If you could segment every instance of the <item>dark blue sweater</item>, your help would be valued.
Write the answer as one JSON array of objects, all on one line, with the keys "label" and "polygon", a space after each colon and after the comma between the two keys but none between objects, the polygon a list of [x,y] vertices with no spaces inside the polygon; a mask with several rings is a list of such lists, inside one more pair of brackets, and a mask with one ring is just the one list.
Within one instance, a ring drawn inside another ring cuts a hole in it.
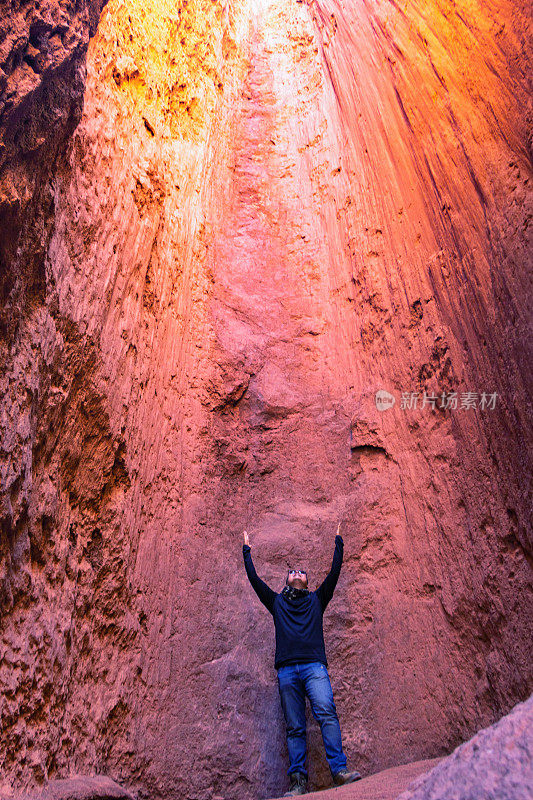
[{"label": "dark blue sweater", "polygon": [[323,634],[323,614],[333,594],[341,569],[343,557],[343,539],[339,534],[335,538],[335,548],[331,570],[319,588],[293,600],[288,600],[280,593],[276,593],[263,581],[258,576],[254,567],[249,545],[243,545],[243,555],[246,571],[251,584],[261,601],[274,617],[276,640],[275,669],[287,664],[316,661],[321,661],[327,668],[327,662]]}]

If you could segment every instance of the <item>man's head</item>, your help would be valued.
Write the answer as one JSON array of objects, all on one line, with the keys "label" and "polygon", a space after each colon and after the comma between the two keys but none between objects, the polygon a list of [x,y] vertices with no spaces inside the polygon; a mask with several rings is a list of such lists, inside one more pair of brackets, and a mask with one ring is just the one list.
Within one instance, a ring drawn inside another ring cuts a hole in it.
[{"label": "man's head", "polygon": [[299,569],[289,569],[287,577],[286,584],[292,587],[300,589],[308,589],[307,575],[306,571]]}]

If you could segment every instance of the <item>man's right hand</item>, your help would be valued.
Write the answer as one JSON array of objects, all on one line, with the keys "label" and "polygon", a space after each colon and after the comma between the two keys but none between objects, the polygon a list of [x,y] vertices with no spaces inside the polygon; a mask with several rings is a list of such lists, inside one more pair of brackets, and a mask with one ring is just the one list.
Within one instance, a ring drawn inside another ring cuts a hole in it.
[{"label": "man's right hand", "polygon": [[249,538],[248,534],[246,530],[244,530],[244,544],[250,546]]}]

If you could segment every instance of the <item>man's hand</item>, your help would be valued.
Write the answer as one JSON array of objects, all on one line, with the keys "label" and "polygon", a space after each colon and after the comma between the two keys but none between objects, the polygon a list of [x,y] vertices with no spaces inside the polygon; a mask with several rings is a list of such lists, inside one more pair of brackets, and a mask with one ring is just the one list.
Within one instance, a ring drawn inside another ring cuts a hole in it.
[{"label": "man's hand", "polygon": [[339,522],[338,525],[336,535],[339,535],[340,528],[341,522]]},{"label": "man's hand", "polygon": [[248,534],[246,530],[244,530],[244,544],[250,546],[249,538]]}]

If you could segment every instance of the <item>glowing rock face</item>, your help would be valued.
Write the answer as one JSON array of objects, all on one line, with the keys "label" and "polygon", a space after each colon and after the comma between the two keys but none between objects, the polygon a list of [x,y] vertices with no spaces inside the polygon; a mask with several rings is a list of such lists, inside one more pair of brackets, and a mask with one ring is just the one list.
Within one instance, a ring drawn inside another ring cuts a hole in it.
[{"label": "glowing rock face", "polygon": [[[524,490],[528,398],[526,338],[530,158],[521,3],[353,2],[119,2],[111,0],[89,47],[83,117],[54,173],[42,296],[27,309],[6,363],[2,468],[6,474],[3,597],[11,693],[6,710],[19,726],[3,728],[4,749],[33,755],[7,764],[4,773],[22,786],[57,771],[104,771],[135,789],[207,797],[275,795],[286,786],[284,730],[273,664],[273,625],[247,583],[241,556],[242,528],[248,528],[257,572],[279,592],[289,565],[307,565],[311,590],[329,570],[337,521],[341,520],[346,562],[324,622],[328,659],[349,765],[364,773],[448,751],[526,696],[528,677],[528,512]],[[316,789],[330,781],[319,730],[309,715],[310,777]],[[16,691],[31,664],[33,683],[25,710]],[[34,650],[17,651],[32,635]],[[43,707],[43,728],[32,713]]]}]

